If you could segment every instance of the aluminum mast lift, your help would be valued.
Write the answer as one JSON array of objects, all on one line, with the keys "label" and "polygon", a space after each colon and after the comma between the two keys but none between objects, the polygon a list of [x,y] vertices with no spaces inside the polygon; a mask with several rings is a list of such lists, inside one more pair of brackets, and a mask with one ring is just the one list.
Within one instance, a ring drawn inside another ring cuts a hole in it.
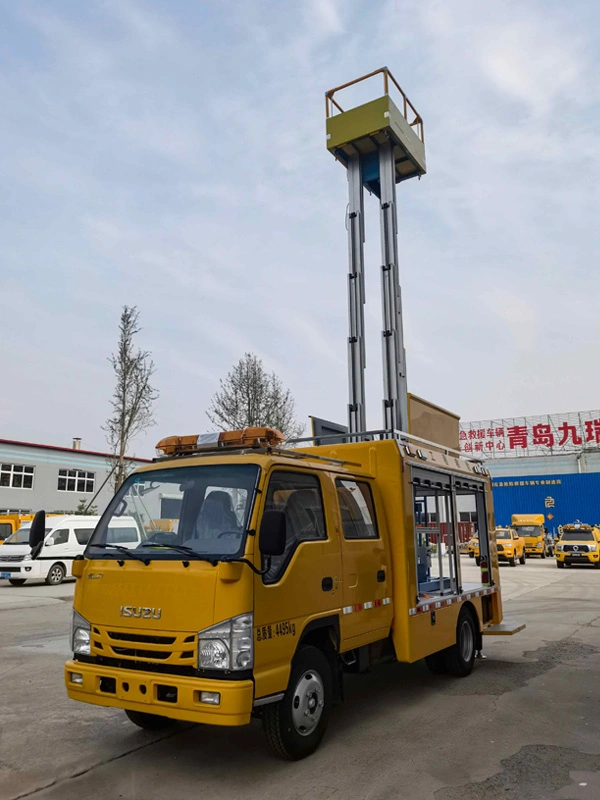
[{"label": "aluminum mast lift", "polygon": [[[422,119],[386,66],[362,77],[326,92],[326,116],[327,148],[348,169],[349,202],[348,215],[349,263],[348,289],[349,303],[349,327],[348,350],[349,384],[348,424],[350,434],[360,434],[366,430],[365,388],[364,373],[366,365],[364,326],[365,287],[364,282],[364,187],[379,199],[382,261],[381,272],[383,324],[382,341],[384,393],[383,406],[383,428],[388,432],[409,430],[406,370],[398,260],[396,193],[396,183],[424,174],[426,170]],[[345,111],[334,97],[337,93],[377,75],[382,75],[384,94],[376,99]],[[402,110],[394,103],[388,93],[391,86],[399,92]]]}]

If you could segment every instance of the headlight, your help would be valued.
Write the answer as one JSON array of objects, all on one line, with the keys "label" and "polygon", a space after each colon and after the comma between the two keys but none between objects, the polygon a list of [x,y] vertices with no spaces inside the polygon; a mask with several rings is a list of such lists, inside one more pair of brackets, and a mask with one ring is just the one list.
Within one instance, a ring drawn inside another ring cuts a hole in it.
[{"label": "headlight", "polygon": [[543,544],[542,542],[538,542],[537,547],[538,549],[542,549],[544,545]]},{"label": "headlight", "polygon": [[72,634],[71,639],[73,654],[79,654],[90,655],[90,623],[74,610],[72,621]]},{"label": "headlight", "polygon": [[561,551],[563,550],[563,546],[562,544],[558,544],[555,546],[555,550],[557,551]]},{"label": "headlight", "polygon": [[32,559],[30,552],[23,557],[23,561],[31,561]]},{"label": "headlight", "polygon": [[589,545],[589,551],[593,551],[592,552],[597,550],[597,546],[596,544],[593,544]]},{"label": "headlight", "polygon": [[253,614],[249,613],[234,617],[202,631],[198,635],[198,669],[235,670],[251,669],[253,665]]}]

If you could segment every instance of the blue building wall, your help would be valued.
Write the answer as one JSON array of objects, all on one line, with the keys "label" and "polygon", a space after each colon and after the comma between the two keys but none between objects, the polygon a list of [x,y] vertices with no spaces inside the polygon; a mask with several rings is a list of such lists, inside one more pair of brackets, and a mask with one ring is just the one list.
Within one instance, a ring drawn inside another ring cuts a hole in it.
[{"label": "blue building wall", "polygon": [[556,532],[557,527],[578,520],[588,524],[600,523],[600,472],[576,474],[553,474],[506,476],[492,476],[492,484],[496,525],[509,526],[512,514],[545,514],[546,524],[549,531]]}]

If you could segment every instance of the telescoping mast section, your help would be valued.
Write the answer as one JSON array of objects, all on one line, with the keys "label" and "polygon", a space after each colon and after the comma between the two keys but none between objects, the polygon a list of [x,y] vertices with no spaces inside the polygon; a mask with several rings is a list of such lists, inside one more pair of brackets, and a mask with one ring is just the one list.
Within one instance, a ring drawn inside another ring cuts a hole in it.
[{"label": "telescoping mast section", "polygon": [[[382,339],[384,397],[383,402],[383,426],[386,431],[408,431],[408,400],[398,259],[396,193],[395,184],[426,173],[423,127],[422,119],[386,66],[362,77],[326,92],[326,120],[327,148],[347,168],[349,193],[348,219],[349,259],[348,293],[349,297],[349,328],[348,349],[349,385],[348,426],[351,434],[366,431],[365,385],[364,374],[366,363],[364,319],[365,288],[364,277],[364,187],[380,200],[381,260],[381,278],[383,320]],[[336,95],[342,91],[375,76],[383,76],[383,96],[344,111]],[[400,103],[400,108],[390,96],[390,88]]]}]

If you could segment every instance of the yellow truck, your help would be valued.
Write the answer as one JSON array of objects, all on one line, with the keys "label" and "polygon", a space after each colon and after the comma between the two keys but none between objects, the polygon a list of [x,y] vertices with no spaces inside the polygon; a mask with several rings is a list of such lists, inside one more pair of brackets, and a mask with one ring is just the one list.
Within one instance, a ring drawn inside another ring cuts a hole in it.
[{"label": "yellow truck", "polygon": [[527,557],[534,555],[540,556],[543,559],[553,554],[553,546],[547,537],[547,531],[545,525],[545,518],[543,514],[513,514],[511,520],[511,526],[525,540],[525,553]]},{"label": "yellow truck", "polygon": [[561,536],[555,547],[555,555],[557,568],[569,567],[575,564],[591,564],[596,568],[600,568],[600,527],[578,522],[563,526]]},{"label": "yellow truck", "polygon": [[525,564],[526,559],[525,552],[525,541],[514,528],[497,527],[495,533],[497,553],[499,562],[506,561],[510,566],[515,567],[518,563]]},{"label": "yellow truck", "polygon": [[[503,625],[497,556],[488,532],[494,530],[490,477],[485,468],[435,444],[408,445],[409,435],[381,434],[379,440],[282,449],[283,437],[271,429],[247,429],[211,436],[170,437],[158,443],[162,456],[129,476],[107,508],[81,558],[72,565],[76,583],[72,629],[72,658],[65,664],[66,691],[73,700],[124,709],[130,720],[142,728],[159,729],[177,720],[236,727],[260,716],[270,748],[285,759],[301,759],[314,751],[321,740],[334,703],[343,697],[343,672],[361,672],[386,659],[412,663],[424,658],[433,673],[470,674],[484,634],[515,632],[523,627]],[[458,547],[457,499],[476,508],[482,562],[476,578],[462,579]],[[124,516],[135,520],[139,531],[151,530],[140,544],[120,538],[116,520]],[[178,499],[178,516],[170,531],[159,523],[162,496]],[[41,511],[31,527],[34,558],[44,515]]]}]

